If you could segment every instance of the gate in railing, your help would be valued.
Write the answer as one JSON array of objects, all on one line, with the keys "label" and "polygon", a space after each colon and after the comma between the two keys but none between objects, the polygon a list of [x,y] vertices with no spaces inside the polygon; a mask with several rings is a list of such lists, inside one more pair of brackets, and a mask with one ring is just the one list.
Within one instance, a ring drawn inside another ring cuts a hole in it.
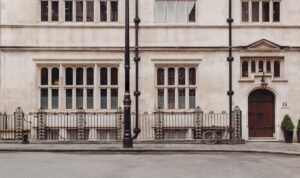
[{"label": "gate in railing", "polygon": [[[12,116],[5,113],[0,113],[0,140],[20,140],[27,134],[30,140],[59,140],[63,141],[68,140],[121,140],[123,131],[123,113],[121,109],[115,112],[85,112],[83,109],[76,112],[58,112],[56,113],[46,112],[42,109],[35,113],[24,114],[21,108],[17,108],[16,112]],[[232,139],[241,139],[241,111],[237,107],[232,114],[234,118],[230,127],[229,116],[228,112],[219,114],[213,113],[206,114],[198,107],[192,112],[166,112],[158,110],[151,114],[139,114],[139,126],[141,130],[138,140],[189,140],[196,139],[200,140],[204,138],[203,134],[211,130],[216,130],[221,139],[229,139],[228,128],[232,128]],[[132,117],[132,129],[135,123],[135,115],[133,112]]]}]

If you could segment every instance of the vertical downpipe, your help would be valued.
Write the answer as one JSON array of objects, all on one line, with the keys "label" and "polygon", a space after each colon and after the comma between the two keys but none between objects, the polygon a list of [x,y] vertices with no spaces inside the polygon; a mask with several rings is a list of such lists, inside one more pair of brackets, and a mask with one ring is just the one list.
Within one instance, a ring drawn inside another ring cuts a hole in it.
[{"label": "vertical downpipe", "polygon": [[[227,93],[227,94],[229,97],[229,108],[230,126],[232,126],[232,98],[234,94],[234,91],[232,89],[232,63],[234,60],[234,58],[232,56],[232,24],[234,20],[232,18],[232,0],[229,0],[229,16],[227,20],[228,25],[229,29],[229,47],[228,49],[229,55],[227,59],[227,60],[229,64],[229,89]],[[232,136],[230,133],[230,138],[232,138]]]},{"label": "vertical downpipe", "polygon": [[141,19],[140,21],[139,14],[139,0],[135,0],[135,16],[134,20],[135,26],[135,55],[134,59],[135,63],[135,90],[134,94],[135,98],[135,117],[136,119],[134,131],[135,135],[134,134],[133,139],[136,139],[138,136],[140,132],[139,123],[139,97],[141,93],[140,94],[139,87],[139,63],[140,59],[139,54],[139,26]]}]

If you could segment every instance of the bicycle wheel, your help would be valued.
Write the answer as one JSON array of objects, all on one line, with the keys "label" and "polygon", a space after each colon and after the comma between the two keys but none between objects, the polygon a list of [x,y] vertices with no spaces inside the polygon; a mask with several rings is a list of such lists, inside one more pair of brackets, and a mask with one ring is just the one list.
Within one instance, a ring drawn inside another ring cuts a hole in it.
[{"label": "bicycle wheel", "polygon": [[203,136],[203,140],[205,144],[216,144],[218,140],[218,137],[216,132],[214,131],[208,131],[204,132]]}]

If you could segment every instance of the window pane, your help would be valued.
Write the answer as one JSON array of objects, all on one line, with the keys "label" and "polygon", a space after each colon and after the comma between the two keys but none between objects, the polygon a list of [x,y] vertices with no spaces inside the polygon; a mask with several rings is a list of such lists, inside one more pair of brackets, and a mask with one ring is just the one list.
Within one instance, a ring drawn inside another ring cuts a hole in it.
[{"label": "window pane", "polygon": [[196,72],[195,68],[190,68],[189,71],[189,85],[196,85]]},{"label": "window pane", "polygon": [[83,85],[83,68],[77,68],[76,71],[76,85]]},{"label": "window pane", "polygon": [[40,104],[41,108],[46,109],[48,109],[48,89],[41,89],[41,99]]},{"label": "window pane", "polygon": [[59,2],[57,1],[52,1],[52,21],[58,21],[59,17]]},{"label": "window pane", "polygon": [[59,85],[59,69],[57,68],[53,68],[52,71],[52,85]]},{"label": "window pane", "polygon": [[65,81],[66,85],[73,85],[73,69],[71,68],[66,68],[66,72]]},{"label": "window pane", "polygon": [[112,68],[111,71],[111,85],[118,85],[118,69],[116,68]]},{"label": "window pane", "polygon": [[181,85],[185,85],[185,69],[183,68],[179,68],[178,73],[178,84]]},{"label": "window pane", "polygon": [[159,22],[165,22],[165,2],[166,1],[160,0],[156,2],[156,21]]},{"label": "window pane", "polygon": [[118,89],[111,89],[111,109],[117,109],[118,107]]},{"label": "window pane", "polygon": [[117,22],[118,20],[118,1],[111,1],[111,21],[113,22]]},{"label": "window pane", "polygon": [[71,1],[66,1],[65,4],[65,21],[72,21],[73,19],[73,2]]},{"label": "window pane", "polygon": [[263,61],[259,61],[259,72],[263,72],[264,70],[264,62]]},{"label": "window pane", "polygon": [[280,77],[280,62],[279,61],[275,61],[274,64],[274,77]]},{"label": "window pane", "polygon": [[259,20],[259,2],[252,2],[252,21],[254,22],[258,22]]},{"label": "window pane", "polygon": [[108,75],[107,74],[107,69],[105,68],[101,68],[100,75],[100,84],[103,85],[107,85],[107,79]]},{"label": "window pane", "polygon": [[179,109],[185,109],[185,89],[178,89],[178,105]]},{"label": "window pane", "polygon": [[177,22],[181,23],[186,22],[186,8],[185,10],[186,1],[184,0],[179,0],[177,4]]},{"label": "window pane", "polygon": [[101,96],[100,101],[101,103],[100,102],[101,109],[107,109],[107,89],[101,89]]},{"label": "window pane", "polygon": [[196,105],[196,97],[195,99],[196,94],[196,90],[194,89],[190,89],[189,92],[189,107],[190,109],[194,109]]},{"label": "window pane", "polygon": [[176,21],[175,6],[175,1],[167,1],[167,22],[170,23],[175,23]]},{"label": "window pane", "polygon": [[273,2],[273,21],[275,22],[279,22],[280,20],[280,2]]},{"label": "window pane", "polygon": [[79,20],[79,22],[83,21],[83,1],[76,1],[76,21],[78,22]]},{"label": "window pane", "polygon": [[66,109],[72,109],[72,100],[73,102],[72,97],[72,89],[66,89]]},{"label": "window pane", "polygon": [[168,89],[168,109],[175,109],[175,89]]},{"label": "window pane", "polygon": [[267,61],[267,73],[271,73],[271,61]]},{"label": "window pane", "polygon": [[255,61],[251,61],[251,72],[255,73],[256,71],[256,62]]},{"label": "window pane", "polygon": [[100,1],[100,21],[107,21],[107,1]]},{"label": "window pane", "polygon": [[195,22],[196,20],[196,2],[194,1],[188,1],[188,8],[189,22]]},{"label": "window pane", "polygon": [[157,73],[157,85],[164,85],[164,69],[162,68],[158,68]]},{"label": "window pane", "polygon": [[93,89],[87,89],[87,109],[93,109],[93,97],[94,93],[93,95]]},{"label": "window pane", "polygon": [[242,2],[242,21],[244,22],[248,22],[249,20],[249,2]]},{"label": "window pane", "polygon": [[175,69],[173,68],[169,68],[168,71],[168,85],[175,85]]},{"label": "window pane", "polygon": [[52,89],[52,109],[58,109],[59,102],[58,97],[59,99],[59,90],[57,89]]},{"label": "window pane", "polygon": [[87,22],[91,22],[94,21],[94,2],[92,1],[87,1],[86,4],[86,20]]},{"label": "window pane", "polygon": [[242,64],[242,77],[248,77],[248,61],[243,61]]},{"label": "window pane", "polygon": [[48,85],[48,69],[46,68],[42,68],[41,71],[41,85]]},{"label": "window pane", "polygon": [[265,22],[269,22],[270,20],[269,16],[270,14],[269,9],[270,11],[270,3],[268,2],[263,2],[263,21]]},{"label": "window pane", "polygon": [[41,1],[41,21],[48,21],[48,1]]},{"label": "window pane", "polygon": [[76,109],[79,109],[83,108],[83,89],[76,89]]},{"label": "window pane", "polygon": [[87,68],[87,77],[86,75],[87,81],[87,85],[93,85],[94,83],[94,69],[92,68]]},{"label": "window pane", "polygon": [[158,108],[160,109],[164,109],[164,89],[158,89],[158,101],[157,99],[158,103]]}]

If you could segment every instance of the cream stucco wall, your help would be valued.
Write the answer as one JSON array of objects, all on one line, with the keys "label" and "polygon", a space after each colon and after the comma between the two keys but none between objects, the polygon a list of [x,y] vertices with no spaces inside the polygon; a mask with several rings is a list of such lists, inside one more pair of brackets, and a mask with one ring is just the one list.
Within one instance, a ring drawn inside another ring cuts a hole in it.
[{"label": "cream stucco wall", "polygon": [[[38,64],[43,63],[74,63],[79,65],[83,63],[116,63],[120,64],[119,81],[120,92],[119,96],[123,96],[123,68],[124,24],[124,0],[119,0],[119,22],[113,23],[103,23],[91,22],[87,23],[63,22],[63,13],[60,14],[60,22],[40,22],[39,0],[1,0],[0,37],[1,50],[0,69],[0,111],[10,113],[14,111],[16,107],[21,106],[25,112],[35,111],[38,107]],[[140,35],[141,56],[140,71],[140,90],[142,94],[140,98],[140,112],[154,112],[156,107],[155,86],[155,64],[189,63],[197,65],[197,94],[196,105],[201,107],[206,112],[212,111],[217,112],[228,111],[228,97],[226,93],[228,89],[228,65],[226,48],[228,44],[228,29],[226,20],[228,15],[228,2],[220,0],[197,0],[196,24],[159,24],[155,22],[155,0],[140,0],[140,16],[141,20]],[[241,23],[240,0],[234,0],[233,5],[233,40],[235,61],[233,63],[233,89],[236,93],[233,97],[234,106],[239,106],[243,112],[243,137],[248,139],[248,97],[251,91],[259,87],[260,77],[250,82],[240,81],[240,56],[279,56],[284,57],[284,80],[275,82],[268,78],[269,88],[276,96],[276,132],[274,136],[277,140],[281,140],[280,122],[285,114],[290,114],[295,124],[300,116],[299,106],[300,102],[300,74],[299,70],[300,62],[300,0],[281,0],[281,23]],[[262,39],[268,40],[286,48],[273,51],[246,51],[245,46]],[[131,91],[134,92],[134,64],[132,60],[131,65]],[[132,25],[131,32],[131,44],[134,45],[134,29]],[[131,19],[134,19],[134,6],[132,0],[131,13]],[[288,104],[288,108],[282,108],[283,101]],[[119,103],[122,103],[123,98],[119,97]],[[59,1],[63,4],[63,0]]]}]

